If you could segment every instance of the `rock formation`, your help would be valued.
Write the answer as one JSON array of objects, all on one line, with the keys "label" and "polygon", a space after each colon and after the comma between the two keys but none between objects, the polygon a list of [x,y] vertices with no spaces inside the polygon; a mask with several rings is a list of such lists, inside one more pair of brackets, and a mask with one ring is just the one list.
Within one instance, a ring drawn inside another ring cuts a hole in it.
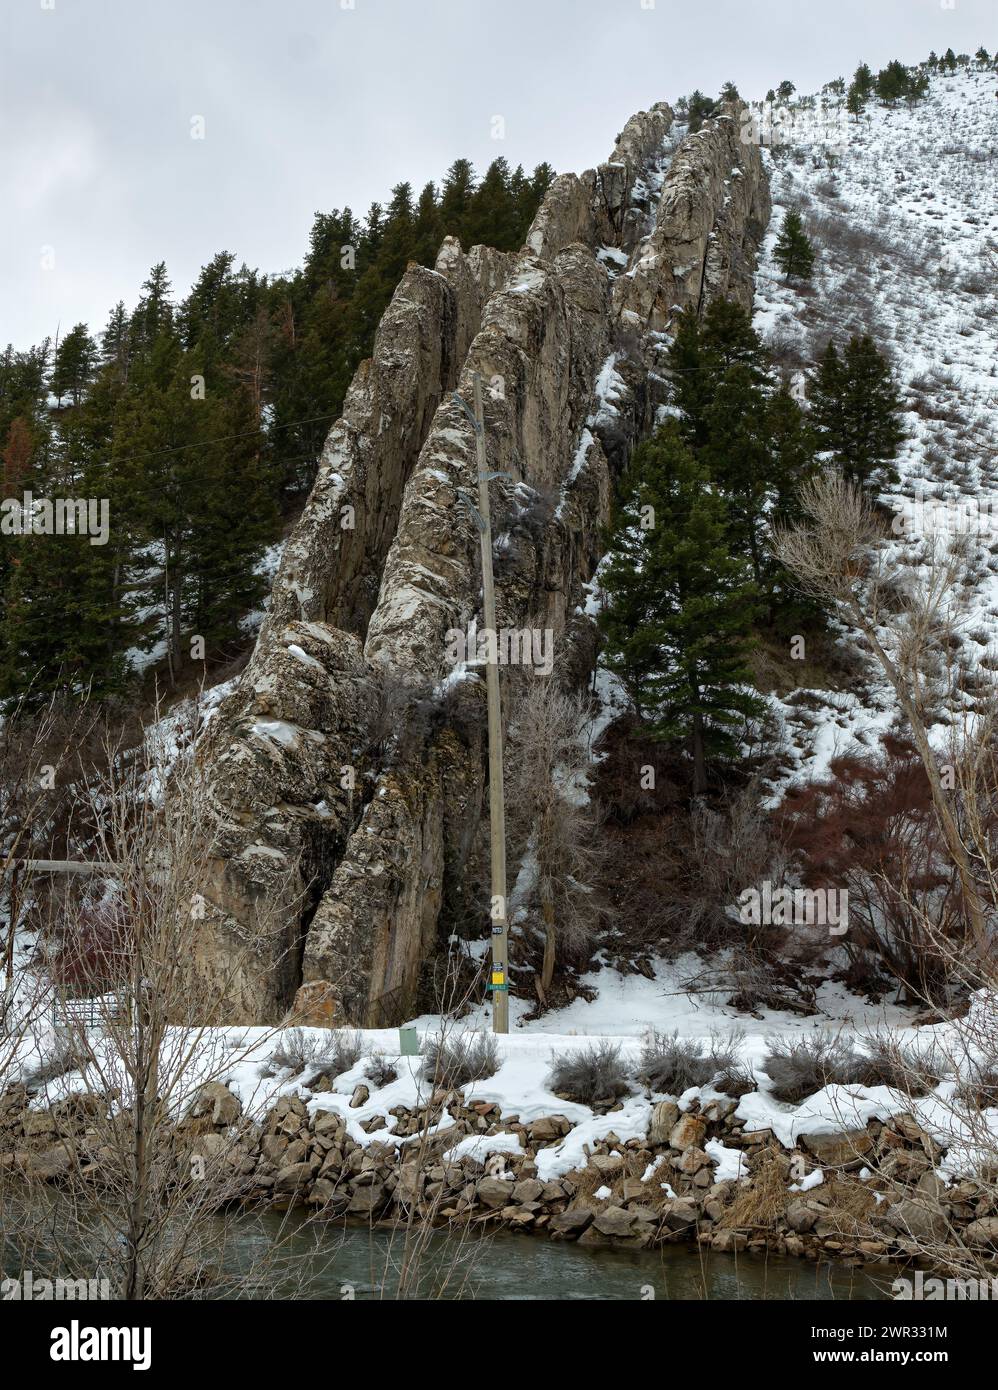
[{"label": "rock formation", "polygon": [[358,368],[340,419],[329,433],[312,493],[286,549],[253,657],[201,740],[200,757],[208,788],[205,918],[195,967],[214,985],[221,1017],[231,1022],[274,1022],[295,1000],[323,999],[326,1019],[385,1025],[414,1008],[442,939],[484,924],[474,870],[484,807],[483,685],[448,657],[448,630],[466,630],[481,605],[477,533],[461,496],[477,490],[474,436],[453,391],[471,400],[473,373],[483,377],[489,469],[505,476],[493,483],[499,626],[551,631],[559,667],[584,675],[596,649],[583,595],[597,565],[612,485],[636,440],[652,429],[667,386],[658,363],[677,312],[723,295],[751,304],[754,256],[770,213],[768,187],[757,147],[740,143],[736,107],[676,144],[669,107],[662,103],[628,121],[609,160],[598,169],[554,179],[519,255],[445,241],[433,270],[410,266],[379,326],[372,358]]}]

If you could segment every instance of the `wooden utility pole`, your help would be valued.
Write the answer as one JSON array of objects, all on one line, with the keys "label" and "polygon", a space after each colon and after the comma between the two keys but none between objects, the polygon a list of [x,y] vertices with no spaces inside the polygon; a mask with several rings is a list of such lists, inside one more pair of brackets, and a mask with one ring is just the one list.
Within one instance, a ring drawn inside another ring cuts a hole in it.
[{"label": "wooden utility pole", "polygon": [[480,534],[484,621],[488,643],[486,666],[491,860],[491,927],[492,965],[489,989],[492,995],[493,1033],[509,1033],[508,986],[508,934],[504,799],[503,748],[495,601],[489,495],[489,483],[494,475],[488,472],[481,376],[473,373],[474,415],[455,392],[457,400],[472,420],[475,433],[478,476],[478,507],[475,519]]}]

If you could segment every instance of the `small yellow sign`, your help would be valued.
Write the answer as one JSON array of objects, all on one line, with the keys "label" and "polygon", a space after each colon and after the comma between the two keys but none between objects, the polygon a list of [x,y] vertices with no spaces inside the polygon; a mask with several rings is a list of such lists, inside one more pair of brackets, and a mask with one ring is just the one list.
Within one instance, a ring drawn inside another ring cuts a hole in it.
[{"label": "small yellow sign", "polygon": [[500,985],[504,983],[504,972],[501,970],[492,970],[492,985]]}]

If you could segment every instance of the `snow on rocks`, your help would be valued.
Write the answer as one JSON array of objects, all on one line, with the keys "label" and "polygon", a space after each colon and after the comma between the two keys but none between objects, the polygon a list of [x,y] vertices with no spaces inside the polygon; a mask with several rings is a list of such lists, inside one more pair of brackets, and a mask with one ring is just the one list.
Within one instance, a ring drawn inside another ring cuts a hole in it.
[{"label": "snow on rocks", "polygon": [[[721,1252],[750,1249],[878,1262],[912,1253],[927,1230],[975,1228],[984,1241],[991,1200],[989,1184],[957,1169],[961,1136],[946,1135],[943,1116],[954,1082],[943,1083],[935,1094],[917,1102],[887,1088],[828,1087],[794,1108],[759,1090],[738,1100],[700,1090],[674,1099],[637,1094],[589,1107],[553,1094],[545,1084],[552,1052],[573,1047],[578,1039],[501,1038],[496,1075],[458,1088],[437,1088],[423,1076],[421,1059],[395,1056],[393,1032],[371,1030],[361,1035],[362,1053],[349,1069],[332,1077],[271,1071],[274,1035],[263,1029],[221,1030],[212,1036],[201,1089],[196,1084],[173,1122],[195,1153],[225,1166],[224,1197],[287,1207],[304,1203],[326,1218],[389,1221],[412,1210],[426,1223],[497,1222],[566,1239],[639,1248],[695,1238]],[[42,1182],[101,1175],[97,1079],[75,1073],[48,1084],[44,1095],[13,1085],[0,1097],[0,1166]],[[391,1062],[381,1073],[370,1065],[372,1051]],[[322,1043],[324,1030],[305,1030],[306,1042]],[[760,1227],[755,1189],[769,1214]]]}]

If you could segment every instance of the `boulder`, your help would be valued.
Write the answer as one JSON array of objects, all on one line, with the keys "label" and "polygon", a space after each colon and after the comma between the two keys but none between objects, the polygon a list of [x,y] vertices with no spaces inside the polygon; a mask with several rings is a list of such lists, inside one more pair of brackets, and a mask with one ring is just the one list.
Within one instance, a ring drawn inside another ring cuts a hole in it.
[{"label": "boulder", "polygon": [[612,1178],[620,1174],[624,1168],[624,1159],[621,1154],[593,1154],[589,1160],[589,1166],[605,1178]]},{"label": "boulder", "polygon": [[242,1113],[242,1106],[238,1096],[221,1083],[210,1083],[203,1088],[192,1112],[194,1116],[210,1113],[212,1124],[217,1127],[229,1127],[239,1119]]},{"label": "boulder", "polygon": [[476,1193],[479,1202],[486,1207],[493,1210],[497,1210],[509,1204],[513,1194],[514,1182],[493,1177],[485,1177],[477,1184]]},{"label": "boulder", "polygon": [[320,1111],[314,1116],[313,1133],[317,1136],[328,1136],[337,1140],[345,1130],[344,1122],[339,1113],[330,1111]]},{"label": "boulder", "polygon": [[550,1223],[551,1229],[562,1234],[573,1234],[580,1233],[588,1227],[593,1219],[594,1213],[588,1206],[580,1205],[552,1216]]},{"label": "boulder", "polygon": [[699,1116],[686,1112],[672,1128],[669,1138],[669,1146],[682,1152],[693,1147],[700,1148],[706,1135],[706,1124]]},{"label": "boulder", "polygon": [[564,1116],[557,1115],[541,1117],[531,1123],[528,1127],[528,1133],[532,1143],[550,1143],[555,1142],[569,1133],[571,1126]]},{"label": "boulder", "polygon": [[680,1198],[667,1201],[662,1208],[662,1215],[668,1228],[673,1231],[679,1231],[687,1229],[696,1224],[698,1217],[697,1207],[694,1203],[685,1199]]},{"label": "boulder", "polygon": [[791,1230],[799,1234],[806,1233],[812,1229],[820,1216],[820,1209],[801,1201],[794,1201],[789,1204],[786,1211],[786,1220]]},{"label": "boulder", "polygon": [[307,1200],[310,1205],[324,1205],[331,1201],[336,1194],[336,1190],[333,1183],[327,1179],[319,1176],[312,1184]]},{"label": "boulder", "polygon": [[966,1241],[970,1246],[979,1249],[993,1249],[998,1248],[998,1217],[992,1216],[978,1219],[969,1224],[964,1233]]},{"label": "boulder", "polygon": [[[680,1171],[691,1176],[699,1173],[703,1169],[710,1167],[712,1161],[709,1155],[701,1148],[694,1146],[689,1146],[683,1151],[679,1166]],[[708,1172],[706,1176],[707,1185],[710,1185],[711,1176]]]},{"label": "boulder", "polygon": [[376,1182],[359,1187],[352,1193],[346,1210],[348,1215],[367,1217],[373,1217],[380,1212],[388,1200],[384,1184]]},{"label": "boulder", "polygon": [[935,1204],[925,1200],[903,1198],[884,1213],[883,1220],[901,1234],[923,1243],[935,1243],[944,1239],[948,1231],[948,1223],[945,1215]]},{"label": "boulder", "polygon": [[299,1192],[307,1186],[313,1176],[310,1163],[300,1162],[283,1168],[278,1173],[275,1180],[274,1189],[276,1193],[286,1194]]},{"label": "boulder", "polygon": [[601,1234],[611,1236],[625,1236],[630,1234],[635,1222],[635,1213],[618,1206],[609,1206],[599,1212],[592,1224]]},{"label": "boulder", "polygon": [[678,1121],[680,1114],[678,1106],[671,1101],[663,1101],[655,1105],[652,1110],[648,1133],[648,1141],[650,1145],[657,1147],[669,1145],[672,1132]]},{"label": "boulder", "polygon": [[40,1152],[27,1154],[24,1163],[24,1171],[28,1177],[45,1181],[55,1181],[68,1175],[74,1163],[73,1151],[67,1144],[58,1143]]},{"label": "boulder", "polygon": [[874,1144],[874,1138],[867,1129],[832,1134],[802,1134],[797,1141],[824,1167],[841,1167],[855,1162],[870,1152]]},{"label": "boulder", "polygon": [[710,1245],[712,1249],[722,1253],[737,1253],[745,1250],[747,1243],[747,1237],[744,1233],[731,1230],[723,1230],[714,1233],[710,1239]]},{"label": "boulder", "polygon": [[57,1135],[57,1128],[55,1118],[49,1110],[28,1110],[23,1113],[22,1121],[25,1138],[38,1138]]}]

